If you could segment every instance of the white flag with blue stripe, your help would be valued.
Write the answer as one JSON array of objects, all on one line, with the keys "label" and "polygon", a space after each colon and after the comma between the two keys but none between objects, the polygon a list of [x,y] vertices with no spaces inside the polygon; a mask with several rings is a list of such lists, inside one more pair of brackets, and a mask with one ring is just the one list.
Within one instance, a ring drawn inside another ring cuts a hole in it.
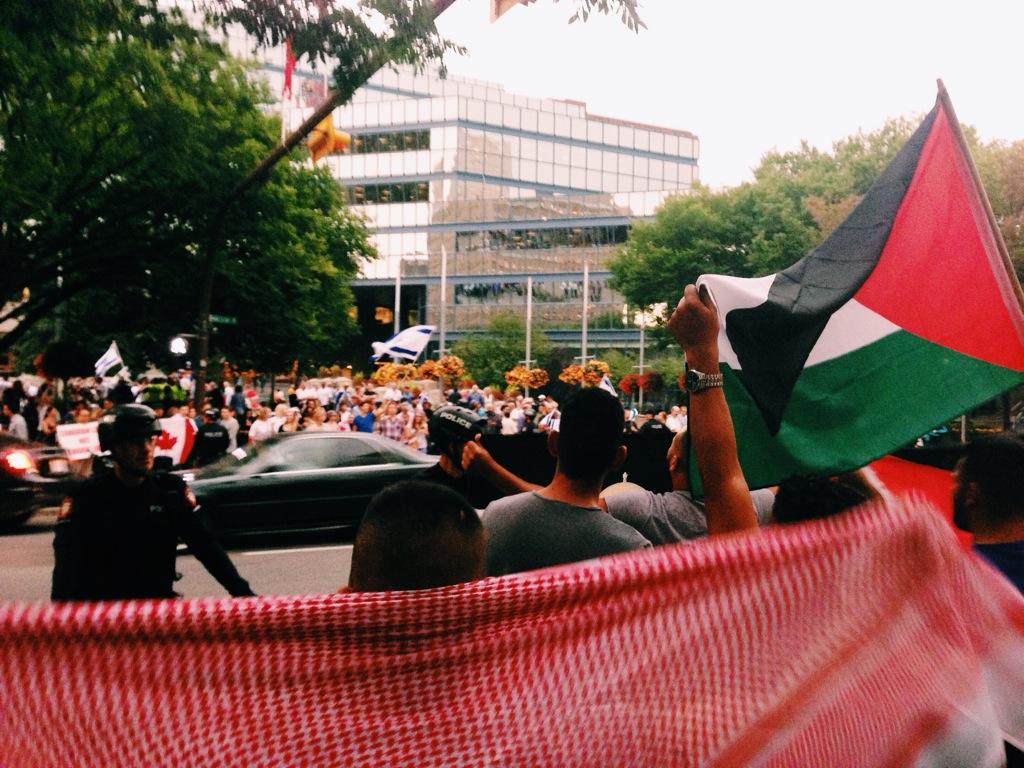
[{"label": "white flag with blue stripe", "polygon": [[598,387],[608,392],[613,396],[618,397],[618,395],[607,374],[605,374],[602,379]]},{"label": "white flag with blue stripe", "polygon": [[383,342],[373,342],[371,360],[376,361],[385,355],[395,359],[403,358],[414,362],[426,346],[435,327],[428,325],[416,325],[403,330]]},{"label": "white flag with blue stripe", "polygon": [[113,341],[108,349],[95,363],[95,371],[97,377],[102,377],[112,368],[116,366],[123,366],[124,364],[119,352],[116,341]]}]

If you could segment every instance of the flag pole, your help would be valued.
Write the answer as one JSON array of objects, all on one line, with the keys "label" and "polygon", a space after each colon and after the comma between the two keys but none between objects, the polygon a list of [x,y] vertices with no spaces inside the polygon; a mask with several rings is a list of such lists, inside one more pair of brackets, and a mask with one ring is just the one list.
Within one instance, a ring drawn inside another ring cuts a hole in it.
[{"label": "flag pole", "polygon": [[1000,255],[1017,299],[1019,308],[1024,312],[1024,291],[1017,276],[1011,259],[986,191],[968,146],[948,93],[941,78],[937,80],[938,93],[937,100],[941,103],[950,120],[952,130],[964,157],[981,200]]}]

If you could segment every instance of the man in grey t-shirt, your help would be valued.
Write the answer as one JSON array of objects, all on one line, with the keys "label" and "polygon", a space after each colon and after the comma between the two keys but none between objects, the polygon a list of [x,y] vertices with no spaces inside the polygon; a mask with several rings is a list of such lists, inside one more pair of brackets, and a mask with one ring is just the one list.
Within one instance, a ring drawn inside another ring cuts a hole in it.
[{"label": "man in grey t-shirt", "polygon": [[580,506],[544,497],[544,489],[495,500],[484,511],[483,520],[488,533],[488,574],[501,575],[579,561],[650,546],[649,542],[633,527],[617,520],[596,506]]},{"label": "man in grey t-shirt", "polygon": [[487,558],[487,575],[501,575],[569,563],[650,546],[650,542],[633,528],[612,518],[601,509],[599,498],[605,475],[625,460],[626,448],[620,444],[623,427],[623,412],[620,402],[607,392],[594,388],[581,390],[567,402],[562,412],[559,431],[548,432],[548,449],[557,459],[554,477],[545,488],[493,501],[482,513],[482,520],[488,535]]},{"label": "man in grey t-shirt", "polygon": [[[703,503],[692,499],[686,465],[688,434],[684,431],[676,434],[665,457],[673,490],[666,493],[656,493],[634,486],[619,490],[612,486],[602,496],[603,503],[612,517],[634,527],[655,545],[675,543],[708,535],[707,515]],[[775,496],[773,490],[763,489],[749,493],[760,526],[773,521],[771,513]]]}]

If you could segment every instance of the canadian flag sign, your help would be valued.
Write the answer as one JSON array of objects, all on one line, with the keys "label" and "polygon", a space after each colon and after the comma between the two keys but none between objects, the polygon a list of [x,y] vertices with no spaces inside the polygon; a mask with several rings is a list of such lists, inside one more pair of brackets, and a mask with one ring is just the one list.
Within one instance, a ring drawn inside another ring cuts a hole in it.
[{"label": "canadian flag sign", "polygon": [[189,455],[192,449],[196,428],[194,422],[190,419],[180,415],[160,419],[162,434],[157,438],[155,455],[171,457],[173,465],[181,465]]}]

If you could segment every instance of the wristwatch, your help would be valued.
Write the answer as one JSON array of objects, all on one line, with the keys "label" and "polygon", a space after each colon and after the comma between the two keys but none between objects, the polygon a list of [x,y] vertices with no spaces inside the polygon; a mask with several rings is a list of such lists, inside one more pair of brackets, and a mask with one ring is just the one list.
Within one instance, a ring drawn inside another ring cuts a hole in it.
[{"label": "wristwatch", "polygon": [[691,393],[696,393],[704,390],[724,386],[724,378],[721,373],[715,374],[704,373],[690,368],[686,373],[685,378],[686,389]]}]

